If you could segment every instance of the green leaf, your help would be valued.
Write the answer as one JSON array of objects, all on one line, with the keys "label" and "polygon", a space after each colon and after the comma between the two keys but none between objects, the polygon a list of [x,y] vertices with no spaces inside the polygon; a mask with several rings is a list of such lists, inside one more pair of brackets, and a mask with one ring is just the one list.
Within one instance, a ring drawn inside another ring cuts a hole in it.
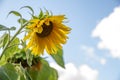
[{"label": "green leaf", "polygon": [[3,55],[0,61],[0,66],[1,66],[5,64],[6,64],[6,59],[5,55]]},{"label": "green leaf", "polygon": [[9,29],[10,30],[16,30],[16,26],[15,28],[14,26]]},{"label": "green leaf", "polygon": [[6,58],[6,59],[13,56],[14,54],[19,52],[19,50],[20,50],[18,46],[20,42],[19,39],[20,38],[15,38],[10,44],[8,48],[7,49],[4,54]]},{"label": "green leaf", "polygon": [[3,49],[8,42],[9,40],[9,34],[6,34],[3,41]]},{"label": "green leaf", "polygon": [[41,61],[41,69],[39,75],[38,73],[38,77],[37,80],[48,80],[48,79],[50,75],[50,67],[48,63],[48,62],[43,59]]},{"label": "green leaf", "polygon": [[8,15],[13,14],[17,16],[22,17],[22,16],[19,12],[15,11],[10,11],[7,16],[10,16]]},{"label": "green leaf", "polygon": [[34,14],[34,9],[33,11],[32,7],[28,6],[24,6],[19,9],[28,8],[32,13],[33,16]]},{"label": "green leaf", "polygon": [[2,47],[3,49],[4,47],[8,41],[9,39],[9,34],[5,33],[0,37],[0,49]]},{"label": "green leaf", "polygon": [[61,49],[60,48],[56,54],[51,54],[52,58],[55,60],[58,65],[64,68],[65,68],[64,63],[63,54],[63,50]]},{"label": "green leaf", "polygon": [[16,30],[16,27],[13,27],[9,28],[5,26],[0,24],[0,31],[12,30]]},{"label": "green leaf", "polygon": [[[37,65],[33,65],[32,68],[29,69],[28,72],[30,75],[32,79],[33,80],[58,80],[58,74],[56,70],[50,67],[47,61],[43,59],[41,59]],[[38,69],[38,66],[40,66],[40,69]]]},{"label": "green leaf", "polygon": [[0,31],[10,30],[9,29],[9,28],[5,26],[0,24]]},{"label": "green leaf", "polygon": [[19,21],[17,22],[21,23],[22,20],[23,24],[26,22],[27,22],[27,20],[23,18],[21,18],[17,20]]},{"label": "green leaf", "polygon": [[16,67],[17,72],[19,75],[19,79],[17,80],[32,80],[26,69],[24,69],[21,65]]},{"label": "green leaf", "polygon": [[[49,67],[50,69],[48,62],[44,60],[40,60],[42,61],[40,62],[36,65],[32,66],[31,70],[30,68],[29,70],[30,71],[28,71],[32,79],[33,80],[48,80],[50,74],[50,70]],[[38,68],[37,70],[38,66],[42,67],[39,69]]]},{"label": "green leaf", "polygon": [[31,66],[32,65],[33,55],[32,55],[30,50],[28,49],[26,52],[26,56],[28,65]]},{"label": "green leaf", "polygon": [[0,80],[17,80],[18,76],[17,72],[16,72],[15,68],[12,64],[8,63],[0,67]]},{"label": "green leaf", "polygon": [[27,79],[25,80],[32,80],[31,76],[30,75],[27,71],[28,70],[25,70],[25,74]]},{"label": "green leaf", "polygon": [[20,42],[19,39],[20,38],[15,38],[11,43],[9,47],[8,47],[4,53],[4,54],[1,60],[0,61],[0,65],[2,65],[6,63],[8,59],[9,58],[13,56],[14,54],[19,52],[20,50],[18,46],[19,42]]},{"label": "green leaf", "polygon": [[50,75],[48,80],[58,80],[58,73],[56,69],[52,68],[50,68]]}]

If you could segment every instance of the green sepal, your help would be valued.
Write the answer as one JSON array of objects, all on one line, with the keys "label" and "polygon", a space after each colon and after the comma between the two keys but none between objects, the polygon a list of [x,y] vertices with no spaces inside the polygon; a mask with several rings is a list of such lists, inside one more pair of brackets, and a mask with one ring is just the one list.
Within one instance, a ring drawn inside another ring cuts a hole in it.
[{"label": "green sepal", "polygon": [[31,14],[32,18],[34,19],[38,19],[38,17]]},{"label": "green sepal", "polygon": [[45,15],[48,16],[49,16],[49,12],[45,7],[45,12],[46,10]]},{"label": "green sepal", "polygon": [[40,12],[38,16],[40,18],[38,19],[43,19],[44,18],[44,14],[42,10],[40,8]]}]

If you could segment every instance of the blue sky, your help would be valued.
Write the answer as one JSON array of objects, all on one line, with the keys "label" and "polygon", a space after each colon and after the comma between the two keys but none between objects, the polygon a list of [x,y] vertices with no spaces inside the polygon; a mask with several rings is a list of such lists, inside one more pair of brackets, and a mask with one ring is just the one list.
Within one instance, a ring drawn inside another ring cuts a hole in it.
[{"label": "blue sky", "polygon": [[[117,50],[119,49],[117,43],[114,42],[118,42],[111,39],[114,38],[116,35],[119,39],[119,32],[118,35],[116,30],[120,28],[119,27],[115,28],[114,32],[112,33],[117,33],[116,34],[112,36],[112,34],[111,35],[104,33],[108,31],[113,31],[114,28],[104,28],[107,26],[102,27],[101,24],[105,23],[105,25],[109,26],[113,24],[106,25],[108,24],[106,22],[111,20],[111,17],[109,20],[109,16],[113,14],[115,9],[119,7],[120,1],[118,0],[90,0],[92,1],[86,0],[33,0],[19,0],[21,1],[15,0],[17,1],[9,0],[1,0],[0,3],[0,15],[1,21],[0,19],[0,24],[3,24],[9,27],[12,26],[18,26],[16,19],[18,18],[11,15],[6,19],[7,14],[12,10],[16,10],[20,12],[24,15],[24,17],[28,18],[30,17],[26,9],[22,10],[19,10],[20,7],[25,6],[27,5],[33,7],[37,16],[38,13],[40,8],[44,9],[45,8],[52,11],[54,15],[55,14],[65,14],[68,19],[69,23],[65,23],[72,28],[71,34],[70,32],[69,37],[67,44],[64,45],[64,56],[65,62],[67,67],[76,68],[73,71],[78,70],[79,75],[77,75],[83,78],[78,78],[74,76],[69,79],[70,80],[76,79],[77,80],[120,80],[120,68],[119,70],[120,65],[119,54],[120,56],[119,50],[117,56],[113,53],[114,49]],[[81,69],[87,69],[86,74],[89,75],[88,73],[91,71],[92,77],[86,76],[83,72],[85,71]],[[68,80],[65,75],[68,73],[65,73],[64,78],[62,74],[62,78],[58,80],[64,79],[62,80]],[[97,45],[101,42],[102,47]],[[109,39],[108,42],[110,42],[110,46],[109,44],[108,46],[107,39]],[[116,22],[119,20],[119,15],[118,18],[113,21],[117,20]],[[117,14],[118,10],[117,9],[115,14]],[[113,45],[114,44],[115,44],[113,47],[109,47]],[[113,20],[114,18],[114,14],[112,18]],[[105,19],[106,17],[106,21],[102,21]],[[49,62],[52,62],[51,58]],[[99,30],[103,30],[103,35],[102,32],[102,31]],[[72,74],[72,69],[71,68],[71,72]],[[116,23],[115,24],[114,26],[116,26]],[[64,72],[66,71],[61,70]],[[99,29],[96,28],[99,27]],[[111,36],[111,37],[109,37],[107,36]],[[68,75],[73,75],[71,74],[70,74]],[[72,65],[73,67],[70,66]]]}]

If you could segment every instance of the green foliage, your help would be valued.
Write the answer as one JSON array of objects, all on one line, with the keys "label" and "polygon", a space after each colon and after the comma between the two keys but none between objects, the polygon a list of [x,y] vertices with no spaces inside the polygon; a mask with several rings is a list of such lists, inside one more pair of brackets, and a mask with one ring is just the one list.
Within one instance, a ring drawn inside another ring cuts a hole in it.
[{"label": "green foliage", "polygon": [[6,64],[6,59],[5,55],[3,55],[0,61],[0,66],[1,66],[5,64]]},{"label": "green foliage", "polygon": [[15,28],[14,26],[9,29],[10,30],[16,30],[16,26]]},{"label": "green foliage", "polygon": [[19,52],[19,46],[18,48],[19,42],[20,44],[19,38],[16,37],[10,44],[8,48],[6,50],[4,54],[5,54],[6,58],[11,57],[16,53]]},{"label": "green foliage", "polygon": [[[20,41],[19,42],[19,38],[15,38],[10,44],[9,46],[4,53],[4,56],[3,54],[4,58],[3,56],[0,61],[0,65],[5,64],[8,58],[12,57],[15,53],[19,52],[20,50],[18,46]],[[7,39],[6,38],[6,40],[7,40]],[[5,41],[5,40],[4,39],[4,41]]]},{"label": "green foliage", "polygon": [[[32,62],[31,68],[30,66],[23,66],[23,64],[22,60],[23,56],[25,57],[25,53],[23,52],[22,51],[20,55],[20,53],[15,54],[13,58],[11,58],[11,61],[9,58],[9,64],[8,62],[4,65],[0,67],[0,80],[58,80],[58,74],[56,70],[54,68],[50,67],[48,62],[44,59],[38,56],[39,57],[33,57],[32,55],[32,59],[33,58],[31,62]],[[25,62],[27,59],[28,58],[26,58],[24,58],[24,63],[25,63],[24,65],[29,63]],[[19,60],[20,62],[16,62]],[[28,53],[29,55],[29,50]],[[21,58],[21,61],[20,60]],[[11,77],[12,76],[14,77]]]},{"label": "green foliage", "polygon": [[21,23],[22,20],[23,24],[27,22],[27,20],[23,18],[19,18],[21,19],[18,19],[18,23]]},{"label": "green foliage", "polygon": [[32,65],[33,57],[33,55],[32,55],[30,50],[29,49],[26,51],[26,55],[27,63],[30,67]]},{"label": "green foliage", "polygon": [[9,34],[5,33],[0,37],[0,49],[2,47],[3,49],[4,47],[8,41],[9,39]]},{"label": "green foliage", "polygon": [[1,67],[0,68],[0,80],[17,80],[18,76],[18,75],[15,69],[15,66],[10,63],[8,63],[6,64]]},{"label": "green foliage", "polygon": [[8,30],[10,29],[5,26],[0,24],[0,31]]},{"label": "green foliage", "polygon": [[16,67],[16,71],[17,71],[19,76],[18,80],[32,80],[26,69],[24,69],[21,65]]},{"label": "green foliage", "polygon": [[19,12],[15,11],[11,11],[8,13],[8,17],[10,14],[14,14],[16,16],[22,17],[22,16]]},{"label": "green foliage", "polygon": [[[58,78],[58,74],[56,70],[50,67],[47,61],[43,59],[41,59],[39,63],[34,66],[33,65],[31,69],[28,69],[28,71],[30,75],[32,78],[32,80],[57,80]],[[34,74],[33,75],[33,73],[34,73]]]},{"label": "green foliage", "polygon": [[0,80],[32,80],[28,73],[27,73],[26,69],[25,69],[20,65],[16,65],[16,66],[10,63],[6,63],[6,64],[0,67]]},{"label": "green foliage", "polygon": [[64,68],[65,68],[64,63],[63,54],[63,50],[61,49],[60,48],[56,54],[51,54],[52,58],[56,61],[57,64]]},{"label": "green foliage", "polygon": [[0,31],[4,31],[9,30],[7,31],[11,30],[15,30],[16,28],[17,27],[13,27],[9,28],[5,26],[0,24]]},{"label": "green foliage", "polygon": [[28,8],[32,13],[30,14],[34,15],[34,9],[33,11],[32,7],[28,6],[24,6],[19,9]]},{"label": "green foliage", "polygon": [[52,68],[49,69],[51,69],[50,72],[51,72],[48,80],[58,80],[58,73],[56,69]]}]

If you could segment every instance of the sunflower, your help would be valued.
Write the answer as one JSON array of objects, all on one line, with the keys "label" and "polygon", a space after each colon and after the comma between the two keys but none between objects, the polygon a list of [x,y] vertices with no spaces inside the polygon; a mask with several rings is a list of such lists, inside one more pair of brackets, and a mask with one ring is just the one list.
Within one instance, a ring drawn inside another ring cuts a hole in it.
[{"label": "sunflower", "polygon": [[37,18],[33,19],[30,20],[30,24],[29,24],[25,27],[28,27],[26,28],[30,30],[26,36],[25,35],[24,40],[29,40],[26,48],[29,49],[33,50],[32,51],[32,54],[36,55],[40,55],[44,53],[44,50],[46,50],[48,54],[54,54],[60,49],[62,49],[62,44],[65,44],[67,39],[68,39],[67,35],[70,31],[72,29],[63,24],[63,19],[64,21],[65,17],[64,15],[56,15],[58,16],[53,16],[45,17],[42,19]]}]

